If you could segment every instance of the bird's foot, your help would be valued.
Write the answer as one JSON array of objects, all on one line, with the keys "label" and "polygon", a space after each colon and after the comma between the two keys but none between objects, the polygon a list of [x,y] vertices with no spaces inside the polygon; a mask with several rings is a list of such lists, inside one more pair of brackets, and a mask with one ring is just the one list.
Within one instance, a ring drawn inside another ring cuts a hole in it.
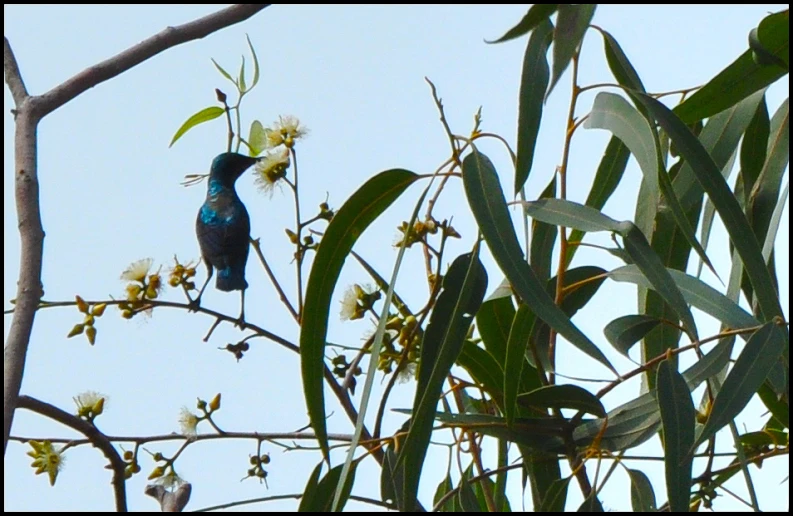
[{"label": "bird's foot", "polygon": [[188,304],[188,311],[191,312],[197,312],[200,305],[201,298],[200,296],[195,299],[191,300]]},{"label": "bird's foot", "polygon": [[244,317],[244,311],[235,322],[234,326],[239,328],[244,330],[247,326],[247,324]]}]

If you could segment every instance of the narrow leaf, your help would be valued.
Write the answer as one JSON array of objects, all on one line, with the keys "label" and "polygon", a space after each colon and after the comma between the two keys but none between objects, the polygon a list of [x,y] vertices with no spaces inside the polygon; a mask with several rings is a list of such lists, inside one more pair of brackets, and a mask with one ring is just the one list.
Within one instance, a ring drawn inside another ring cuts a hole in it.
[{"label": "narrow leaf", "polygon": [[539,388],[531,392],[522,394],[518,397],[518,401],[523,405],[529,407],[556,408],[560,409],[567,408],[595,415],[601,417],[605,417],[606,412],[602,404],[598,398],[589,392],[582,388],[574,385],[551,385]]},{"label": "narrow leaf", "polygon": [[528,178],[532,167],[536,142],[539,131],[545,95],[548,86],[549,76],[549,68],[546,56],[551,40],[553,25],[549,20],[545,19],[535,29],[529,39],[524,56],[519,97],[517,148],[517,159],[515,179],[515,196],[520,191]]},{"label": "narrow leaf", "polygon": [[682,157],[688,161],[696,173],[698,180],[714,204],[744,264],[746,271],[757,294],[761,312],[766,321],[776,316],[783,316],[769,272],[763,260],[760,247],[734,195],[711,158],[687,126],[664,105],[655,99],[642,95],[640,99],[676,145]]},{"label": "narrow leaf", "polygon": [[665,473],[670,512],[688,512],[690,498],[693,461],[693,450],[695,423],[695,410],[688,386],[669,360],[664,360],[659,366],[657,376],[657,395],[663,429]]},{"label": "narrow leaf", "polygon": [[[667,269],[687,303],[697,308],[719,320],[729,328],[750,328],[760,324],[756,319],[737,304],[724,295],[697,278],[673,269]],[[627,265],[610,271],[608,276],[617,281],[630,282],[645,288],[654,288],[636,265]]]},{"label": "narrow leaf", "polygon": [[330,309],[331,298],[344,262],[359,236],[417,177],[414,173],[400,169],[393,169],[381,173],[364,183],[342,206],[329,224],[318,250],[307,283],[300,342],[301,370],[305,397],[311,423],[323,453],[327,459],[328,450],[323,383],[324,355]]},{"label": "narrow leaf", "polygon": [[317,498],[317,488],[323,465],[321,461],[315,468],[309,477],[298,508],[298,512],[315,512],[315,505],[314,503]]},{"label": "narrow leaf", "polygon": [[413,407],[411,425],[398,459],[398,465],[404,477],[403,491],[398,494],[400,510],[412,511],[415,507],[420,476],[432,431],[435,412],[445,378],[459,355],[472,320],[484,297],[487,284],[487,274],[478,257],[478,242],[473,252],[458,257],[452,264],[443,281],[443,289],[438,298],[422,341],[417,387]]},{"label": "narrow leaf", "polygon": [[654,512],[657,510],[655,494],[648,477],[642,471],[631,469],[627,469],[631,482],[631,501],[633,512]]},{"label": "narrow leaf", "polygon": [[[762,65],[755,62],[752,50],[747,50],[700,89],[673,110],[685,125],[711,116],[733,105],[757,91],[764,88],[786,75],[787,70],[776,65]],[[789,59],[789,11],[769,15],[761,22],[761,26],[766,22],[767,37],[762,38],[763,46],[775,56],[784,59]]]},{"label": "narrow leaf", "polygon": [[557,4],[534,4],[528,11],[517,25],[510,29],[502,36],[496,40],[492,41],[486,41],[486,43],[492,44],[505,42],[522,36],[528,33],[550,17],[557,10]]},{"label": "narrow leaf", "polygon": [[714,400],[712,409],[708,419],[697,440],[698,444],[704,442],[712,436],[720,429],[734,419],[746,406],[765,380],[769,372],[779,359],[786,345],[784,332],[773,322],[766,324],[749,339],[723,383],[719,392]]},{"label": "narrow leaf", "polygon": [[[612,137],[607,146],[594,177],[591,188],[586,200],[585,205],[600,211],[616,189],[623,176],[630,155],[630,151],[620,139]],[[568,238],[568,242],[572,243],[581,242],[586,232],[574,229]],[[579,246],[575,245],[568,248],[567,265],[570,264]]]},{"label": "narrow leaf", "polygon": [[603,332],[609,342],[621,353],[627,357],[630,349],[634,344],[638,342],[662,321],[654,317],[646,315],[627,315],[614,320],[605,326]]},{"label": "narrow leaf", "polygon": [[556,26],[553,37],[554,41],[552,75],[551,83],[546,98],[547,98],[575,55],[579,46],[583,40],[585,34],[596,8],[596,4],[559,4]]},{"label": "narrow leaf", "polygon": [[521,298],[537,315],[580,350],[599,361],[612,371],[616,372],[603,354],[569,319],[548,294],[523,257],[495,169],[488,158],[475,149],[463,161],[463,180],[468,201],[476,220],[494,258],[511,283],[515,291]]},{"label": "narrow leaf", "polygon": [[[380,290],[384,292],[387,292],[389,288],[388,282],[365,260],[357,253],[354,251],[349,252],[359,263],[373,279]],[[392,295],[392,302],[399,312],[405,317],[412,315],[410,308],[405,303],[401,297],[394,291]]]},{"label": "narrow leaf", "polygon": [[539,508],[539,512],[563,512],[565,507],[568,488],[572,477],[567,477],[554,481],[551,485],[543,500],[541,507]]},{"label": "narrow leaf", "polygon": [[169,145],[170,147],[189,130],[194,127],[205,122],[207,122],[222,116],[225,112],[223,108],[216,106],[212,106],[201,110],[188,118],[176,132]]},{"label": "narrow leaf", "polygon": [[521,303],[513,319],[510,331],[506,357],[504,365],[504,381],[503,385],[504,401],[504,414],[508,425],[512,425],[516,416],[516,404],[527,353],[531,334],[536,318],[532,311],[525,304]]},{"label": "narrow leaf", "polygon": [[679,316],[686,331],[694,340],[698,339],[695,321],[687,304],[670,273],[656,253],[652,250],[643,233],[632,223],[622,223],[627,224],[628,229],[622,232],[623,240],[626,251],[651,284],[655,290],[675,312]]},{"label": "narrow leaf", "polygon": [[524,208],[529,216],[548,224],[578,229],[586,232],[605,231],[619,232],[622,226],[617,222],[596,209],[563,199],[550,198],[533,201],[523,202]]},{"label": "narrow leaf", "polygon": [[[543,223],[541,220],[536,219],[532,221],[531,243],[529,254],[530,258],[529,262],[538,278],[542,281],[546,280],[550,277],[553,258],[553,254],[558,230],[555,225]],[[553,199],[556,195],[556,178],[555,174],[551,181],[544,191],[540,194],[540,199]],[[525,208],[524,203],[524,217],[532,216]]]},{"label": "narrow leaf", "polygon": [[241,94],[247,91],[246,87],[245,72],[245,59],[243,55],[242,59],[239,73],[238,82],[238,86]]},{"label": "narrow leaf", "polygon": [[213,59],[211,59],[212,62],[218,71],[227,79],[234,84],[237,85],[237,83],[234,78]]},{"label": "narrow leaf", "polygon": [[258,59],[256,53],[249,36],[246,33],[246,39],[250,50],[252,55],[254,69],[252,82],[249,91],[255,87],[259,80],[260,71]]}]

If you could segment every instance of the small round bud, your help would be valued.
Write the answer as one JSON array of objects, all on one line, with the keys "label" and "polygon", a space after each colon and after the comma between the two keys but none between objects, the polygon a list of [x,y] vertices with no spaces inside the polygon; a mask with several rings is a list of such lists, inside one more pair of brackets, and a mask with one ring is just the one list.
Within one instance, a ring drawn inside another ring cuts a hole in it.
[{"label": "small round bud", "polygon": [[88,340],[91,345],[94,345],[95,343],[96,336],[97,332],[96,328],[93,326],[88,326],[85,330],[86,335]]},{"label": "small round bud", "polygon": [[84,329],[84,324],[76,324],[72,329],[67,336],[67,338],[70,338],[80,334],[83,333]]},{"label": "small round bud", "polygon": [[100,304],[94,305],[91,310],[91,314],[96,317],[101,317],[105,311],[107,305],[106,303],[102,303]]},{"label": "small round bud", "polygon": [[215,411],[219,409],[220,408],[221,400],[221,393],[219,393],[210,401],[209,406],[210,411]]},{"label": "small round bud", "polygon": [[134,455],[132,451],[128,450],[124,452],[123,456],[124,460],[129,461],[130,461],[133,459]]},{"label": "small round bud", "polygon": [[76,301],[76,305],[79,311],[83,313],[88,313],[88,304],[79,296],[75,296]]}]

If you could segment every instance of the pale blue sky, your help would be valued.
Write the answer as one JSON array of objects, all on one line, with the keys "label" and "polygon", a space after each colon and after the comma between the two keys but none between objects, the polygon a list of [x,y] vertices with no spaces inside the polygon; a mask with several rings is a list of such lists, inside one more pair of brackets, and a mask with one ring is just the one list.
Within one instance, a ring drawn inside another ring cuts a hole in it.
[{"label": "pale blue sky", "polygon": [[[210,63],[210,57],[236,71],[249,34],[262,64],[261,84],[245,99],[243,116],[269,124],[283,113],[297,116],[312,132],[298,147],[304,213],[311,213],[328,193],[330,206],[338,208],[360,183],[384,169],[402,167],[426,174],[448,157],[448,146],[424,77],[436,82],[452,129],[467,135],[477,108],[483,106],[483,128],[515,142],[517,95],[525,38],[500,45],[485,45],[521,19],[526,6],[275,6],[245,22],[201,40],[176,47],[87,92],[46,118],[39,128],[39,171],[45,244],[43,280],[46,300],[121,296],[125,285],[117,278],[130,262],[149,256],[168,267],[175,252],[184,262],[199,256],[193,226],[205,187],[180,187],[184,174],[205,172],[212,158],[225,148],[225,127],[220,120],[194,130],[169,150],[171,136],[187,116],[215,102],[214,88],[233,91]],[[297,355],[258,339],[241,363],[217,348],[241,338],[239,332],[223,324],[208,344],[200,341],[213,320],[179,311],[156,311],[151,319],[122,320],[112,308],[98,322],[98,343],[91,348],[82,337],[66,340],[65,335],[80,318],[76,309],[53,309],[37,314],[22,392],[72,411],[72,395],[95,389],[111,398],[97,425],[108,434],[152,435],[176,431],[179,408],[224,393],[218,423],[228,431],[292,431],[307,424]],[[701,85],[747,48],[748,31],[781,5],[745,6],[600,6],[593,21],[618,39],[650,92]],[[180,24],[217,10],[221,6],[4,6],[5,28],[30,93],[40,94],[78,72],[171,25]],[[283,452],[269,444],[262,447],[272,455],[268,489],[244,477],[254,442],[232,441],[195,443],[178,460],[177,471],[194,485],[189,509],[260,496],[300,492],[319,457],[315,452]],[[71,450],[55,488],[31,471],[26,446],[10,444],[5,460],[4,493],[5,510],[109,510],[114,505],[102,454],[86,446]],[[253,237],[261,237],[267,257],[291,296],[294,292],[292,249],[282,230],[293,224],[291,197],[286,189],[269,198],[256,191],[248,174],[237,187],[251,214]],[[545,187],[560,159],[569,89],[569,73],[560,82],[547,105],[532,175],[526,187],[531,198]],[[13,193],[13,102],[4,88],[4,304],[16,295],[19,243]],[[602,336],[602,325],[617,316],[635,312],[635,289],[610,281],[575,321],[625,371],[631,364],[611,351]],[[296,343],[298,333],[253,255],[248,266],[248,319]],[[355,248],[387,277],[397,252],[391,247],[400,220],[407,219],[418,192],[412,189],[365,233]],[[583,201],[609,135],[604,130],[578,132],[571,153],[569,198]],[[453,182],[434,212],[438,218],[452,217],[463,238],[449,248],[448,259],[470,249],[476,232],[459,182]],[[752,470],[763,510],[788,508],[788,462],[782,459]],[[599,35],[591,32],[584,41],[580,83],[611,82]],[[640,172],[632,159],[622,185],[603,211],[615,218],[631,219]],[[416,306],[424,303],[426,286],[411,279],[423,270],[420,250],[411,250],[397,290]],[[20,410],[12,434],[37,437],[73,435],[61,426]],[[439,449],[428,457],[419,497],[428,505],[446,466],[446,450]],[[607,372],[567,346],[561,346],[561,373],[605,377]],[[372,325],[368,322],[340,323],[334,301],[329,338],[355,346]],[[630,508],[625,474],[618,470],[603,491],[604,506],[614,509]],[[354,493],[379,498],[379,470],[367,459],[360,470]],[[145,473],[127,483],[130,510],[153,510],[157,503],[144,495]],[[723,278],[729,269],[725,233],[719,228],[711,239],[711,258]],[[205,305],[236,315],[239,298],[209,288],[204,299]],[[511,189],[512,175],[501,147],[482,145],[501,172],[502,184]],[[664,500],[662,462],[631,464],[649,473],[660,501]],[[337,297],[349,283],[368,281],[364,272],[351,261],[341,275]],[[575,264],[595,263],[610,269],[619,264],[607,257],[581,249]],[[348,419],[331,403],[330,431],[352,432]],[[632,382],[604,400],[610,409],[637,392],[638,383]],[[777,264],[789,264],[788,224],[779,232]],[[397,387],[391,407],[408,407],[412,399],[412,383]],[[769,109],[774,110],[788,94],[786,82],[769,90]],[[779,270],[783,308],[789,314],[788,269]],[[519,508],[520,474],[509,476],[514,510]],[[754,405],[743,420],[755,429],[764,408]],[[486,252],[491,291],[502,277]],[[257,510],[294,509],[295,501],[249,507]],[[716,501],[717,510],[745,508],[727,496]],[[700,334],[714,333],[719,325],[702,316]],[[399,428],[404,416],[389,415],[386,432]],[[630,453],[659,453],[657,440]],[[172,443],[147,447],[168,454],[179,446]],[[578,114],[586,113],[595,95],[583,96]],[[572,488],[568,508],[576,508],[581,496]],[[730,487],[745,497],[742,481],[733,480]],[[173,290],[164,298],[182,301],[181,293]],[[144,472],[154,466],[143,456]]]}]

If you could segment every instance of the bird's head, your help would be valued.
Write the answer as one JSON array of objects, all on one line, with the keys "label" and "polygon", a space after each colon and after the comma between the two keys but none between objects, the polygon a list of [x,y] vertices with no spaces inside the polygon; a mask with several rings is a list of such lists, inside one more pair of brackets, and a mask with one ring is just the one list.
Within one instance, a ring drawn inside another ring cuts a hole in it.
[{"label": "bird's head", "polygon": [[210,180],[214,179],[227,186],[233,186],[236,180],[251,166],[258,161],[258,158],[250,157],[237,153],[227,152],[216,156],[211,164],[210,173]]}]

